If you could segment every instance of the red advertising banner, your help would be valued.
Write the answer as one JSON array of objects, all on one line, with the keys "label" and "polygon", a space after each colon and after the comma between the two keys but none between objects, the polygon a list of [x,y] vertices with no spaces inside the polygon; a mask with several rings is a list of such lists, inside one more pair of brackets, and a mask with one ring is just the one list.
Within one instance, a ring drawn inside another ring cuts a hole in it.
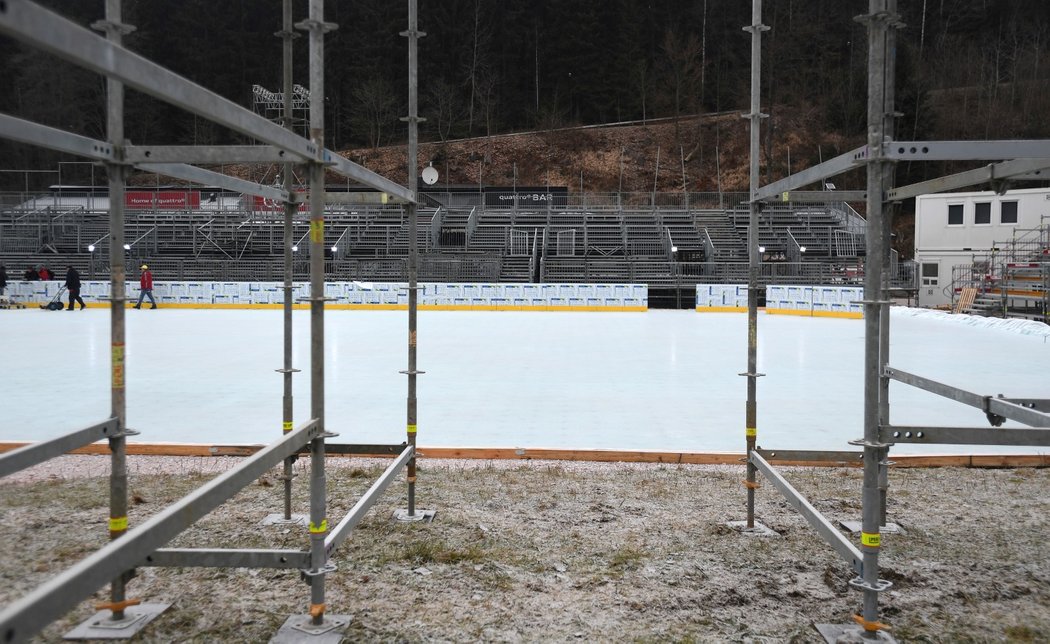
[{"label": "red advertising banner", "polygon": [[130,209],[153,209],[154,197],[154,192],[128,191],[125,194],[125,208]]},{"label": "red advertising banner", "polygon": [[125,207],[129,209],[164,210],[195,210],[200,208],[200,191],[127,191],[125,195]]}]

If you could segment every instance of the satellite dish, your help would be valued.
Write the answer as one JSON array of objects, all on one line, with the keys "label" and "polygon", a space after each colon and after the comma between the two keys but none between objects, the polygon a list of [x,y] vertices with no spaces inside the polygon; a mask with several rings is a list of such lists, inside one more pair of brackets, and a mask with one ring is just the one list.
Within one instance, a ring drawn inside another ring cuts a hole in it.
[{"label": "satellite dish", "polygon": [[433,185],[438,180],[439,174],[437,169],[432,166],[427,166],[429,167],[424,168],[421,175],[424,182],[428,185]]}]

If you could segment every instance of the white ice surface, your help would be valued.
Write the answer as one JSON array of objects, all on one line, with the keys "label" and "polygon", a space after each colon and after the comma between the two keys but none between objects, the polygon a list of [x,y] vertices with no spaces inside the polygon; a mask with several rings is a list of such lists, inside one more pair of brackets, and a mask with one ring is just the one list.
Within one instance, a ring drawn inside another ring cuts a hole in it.
[{"label": "white ice surface", "polygon": [[[419,313],[419,389],[419,445],[743,451],[746,389],[746,315],[668,311],[637,313],[441,312]],[[127,409],[129,426],[141,432],[138,442],[267,443],[281,435],[283,336],[280,310],[189,310],[165,309],[127,311]],[[758,394],[759,445],[778,449],[852,449],[846,441],[862,437],[863,321],[768,315],[759,315]],[[52,312],[34,309],[0,312],[0,440],[48,439],[107,418],[110,407],[110,315],[106,309]],[[985,328],[963,317],[894,308],[890,365],[984,395],[1050,398],[1050,327]],[[325,411],[328,429],[341,435],[333,441],[349,443],[400,443],[405,434],[407,349],[407,314],[402,311],[328,311],[325,316]],[[891,422],[902,425],[989,426],[980,411],[898,383],[891,384]],[[309,313],[297,311],[294,316],[294,386],[295,422],[310,418]],[[941,453],[1048,452],[1047,448],[900,445],[893,453]]]}]

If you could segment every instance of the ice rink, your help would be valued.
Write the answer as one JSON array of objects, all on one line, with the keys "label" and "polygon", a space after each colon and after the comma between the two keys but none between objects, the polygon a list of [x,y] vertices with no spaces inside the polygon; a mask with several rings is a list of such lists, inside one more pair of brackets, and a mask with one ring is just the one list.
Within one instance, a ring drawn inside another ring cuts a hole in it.
[{"label": "ice rink", "polygon": [[[419,439],[421,446],[648,449],[676,451],[743,451],[746,388],[747,322],[744,314],[654,310],[647,313],[467,312],[421,311],[419,321]],[[265,444],[281,435],[282,385],[282,312],[275,310],[156,310],[127,311],[127,423],[142,434],[132,441],[240,444]],[[846,441],[862,437],[863,321],[856,320],[759,315],[759,371],[768,375],[758,380],[759,446],[780,449],[850,449]],[[2,365],[0,440],[45,440],[107,418],[110,405],[109,310],[54,312],[34,309],[0,311],[0,358]],[[1050,398],[1050,327],[1035,323],[1007,323],[910,309],[893,309],[890,365],[978,393]],[[326,425],[340,443],[400,443],[405,436],[407,345],[407,314],[403,311],[328,311],[325,316]],[[988,427],[981,411],[894,382],[891,386],[891,421],[897,424]],[[296,423],[309,419],[309,313],[295,311],[294,330],[295,404]],[[893,453],[1026,453],[1050,451],[1042,448],[901,445]]]}]

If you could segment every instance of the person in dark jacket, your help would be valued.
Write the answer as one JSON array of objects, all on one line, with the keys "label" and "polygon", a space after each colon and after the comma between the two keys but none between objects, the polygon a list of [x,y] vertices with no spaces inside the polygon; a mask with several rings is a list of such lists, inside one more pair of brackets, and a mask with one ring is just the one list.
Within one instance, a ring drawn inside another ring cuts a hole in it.
[{"label": "person in dark jacket", "polygon": [[0,296],[3,296],[7,285],[7,273],[6,266],[0,263]]},{"label": "person in dark jacket", "polygon": [[24,273],[23,278],[26,281],[31,281],[40,280],[39,275],[37,271],[34,267],[30,266]]},{"label": "person in dark jacket", "polygon": [[65,285],[68,290],[69,296],[69,301],[67,310],[71,311],[74,310],[74,302],[79,302],[81,311],[87,307],[80,295],[81,282],[79,274],[73,266],[68,266]]}]

